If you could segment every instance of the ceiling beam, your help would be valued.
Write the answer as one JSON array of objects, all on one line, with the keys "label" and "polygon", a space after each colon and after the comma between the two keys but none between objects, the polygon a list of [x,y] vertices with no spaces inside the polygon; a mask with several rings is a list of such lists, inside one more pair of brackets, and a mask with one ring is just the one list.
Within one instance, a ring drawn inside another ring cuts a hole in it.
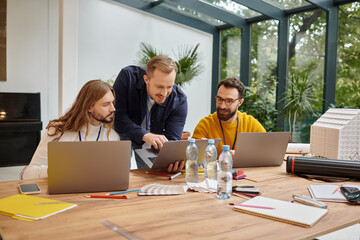
[{"label": "ceiling beam", "polygon": [[233,0],[233,1],[238,3],[260,13],[275,19],[281,20],[284,16],[284,14],[283,10],[277,7],[262,0],[250,0],[252,1],[246,0]]},{"label": "ceiling beam", "polygon": [[332,0],[307,0],[308,2],[321,8],[328,11],[330,8],[334,6],[334,1]]},{"label": "ceiling beam", "polygon": [[206,32],[212,34],[217,31],[216,27],[212,25],[196,19],[188,17],[171,10],[161,7],[160,8],[160,4],[155,5],[150,3],[145,2],[141,0],[112,0],[115,2],[126,5],[130,7],[135,8],[142,11],[147,12],[172,21]]},{"label": "ceiling beam", "polygon": [[234,26],[230,24],[225,24],[215,27],[219,30],[225,30],[231,28],[235,27]]},{"label": "ceiling beam", "polygon": [[334,4],[338,5],[351,3],[355,2],[359,2],[359,0],[334,0]]},{"label": "ceiling beam", "polygon": [[206,15],[222,21],[237,27],[241,28],[247,25],[245,19],[241,18],[241,17],[220,8],[207,3],[193,0],[192,1],[186,0],[168,0],[168,2],[170,2],[175,3],[179,5],[196,11]]}]

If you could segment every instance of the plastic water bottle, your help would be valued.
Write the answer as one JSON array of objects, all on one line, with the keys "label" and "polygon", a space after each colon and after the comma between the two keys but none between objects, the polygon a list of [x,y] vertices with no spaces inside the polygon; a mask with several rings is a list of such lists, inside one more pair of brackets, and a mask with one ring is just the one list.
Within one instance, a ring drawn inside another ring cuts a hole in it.
[{"label": "plastic water bottle", "polygon": [[208,145],[205,151],[205,178],[214,179],[212,180],[217,180],[217,161],[216,163],[217,155],[217,150],[214,144],[215,142],[213,139],[209,139],[208,141]]},{"label": "plastic water bottle", "polygon": [[232,191],[232,173],[231,173],[233,162],[232,157],[229,150],[230,150],[230,146],[228,145],[223,145],[223,150],[219,157],[219,168],[220,170],[218,175],[217,196],[220,199],[226,199],[231,197]]},{"label": "plastic water bottle", "polygon": [[193,182],[197,183],[198,181],[198,164],[197,160],[198,156],[198,151],[197,147],[195,143],[195,139],[191,138],[189,138],[189,144],[186,149],[186,160],[187,158],[186,165],[185,176],[186,182]]}]

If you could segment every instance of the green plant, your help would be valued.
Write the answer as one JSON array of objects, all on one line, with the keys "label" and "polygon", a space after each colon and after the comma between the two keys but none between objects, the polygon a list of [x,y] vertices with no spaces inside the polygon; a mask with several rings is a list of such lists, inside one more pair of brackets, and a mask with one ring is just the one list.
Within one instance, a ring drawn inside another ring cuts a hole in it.
[{"label": "green plant", "polygon": [[[199,62],[201,59],[200,53],[198,51],[199,44],[197,44],[193,47],[186,46],[184,47],[179,47],[177,55],[175,52],[174,54],[176,58],[175,62],[178,68],[178,72],[176,77],[175,82],[180,87],[185,85],[202,72],[204,68]],[[149,44],[142,42],[140,44],[140,48],[137,54],[137,61],[136,59],[137,64],[141,66],[146,67],[148,61],[152,58],[158,55],[163,54],[162,52],[154,48]]]},{"label": "green plant", "polygon": [[116,79],[117,75],[115,73],[111,78],[103,80],[101,79],[103,81],[109,84],[109,85],[113,86],[114,83]]},{"label": "green plant", "polygon": [[313,110],[312,103],[314,100],[311,89],[312,89],[312,84],[311,80],[306,72],[297,71],[292,74],[290,79],[288,79],[289,87],[288,87],[286,96],[281,100],[284,101],[284,106],[281,113],[287,117],[289,126],[289,130],[291,134],[290,138],[290,142],[293,142],[294,138],[294,135],[296,131],[295,127],[297,119],[301,119],[308,115]]},{"label": "green plant", "polygon": [[163,53],[155,48],[154,48],[149,44],[142,42],[141,41],[139,50],[136,54],[137,58],[136,63],[141,66],[145,68],[147,64],[150,59],[158,55],[164,54]]},{"label": "green plant", "polygon": [[269,78],[264,81],[253,81],[250,87],[245,87],[244,99],[244,103],[240,107],[240,109],[243,109],[247,114],[251,115],[259,121],[267,131],[277,131],[276,127],[277,111],[275,107],[274,101],[275,91],[275,78]]}]

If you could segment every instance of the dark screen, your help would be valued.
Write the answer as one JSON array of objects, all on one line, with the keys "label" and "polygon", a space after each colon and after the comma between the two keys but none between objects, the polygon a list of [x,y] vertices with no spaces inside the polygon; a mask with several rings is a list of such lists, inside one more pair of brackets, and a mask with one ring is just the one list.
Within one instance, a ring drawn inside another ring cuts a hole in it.
[{"label": "dark screen", "polygon": [[22,192],[33,192],[40,191],[40,190],[37,184],[31,183],[33,184],[23,184],[19,185]]},{"label": "dark screen", "polygon": [[40,121],[40,93],[0,93],[0,113],[1,111],[0,121]]}]

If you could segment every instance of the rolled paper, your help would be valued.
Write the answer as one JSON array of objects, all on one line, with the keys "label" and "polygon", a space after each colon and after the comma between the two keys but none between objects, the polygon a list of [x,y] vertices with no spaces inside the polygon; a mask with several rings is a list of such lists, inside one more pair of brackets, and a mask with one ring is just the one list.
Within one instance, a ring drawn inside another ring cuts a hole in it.
[{"label": "rolled paper", "polygon": [[331,159],[315,158],[295,156],[288,156],[286,163],[286,172],[292,174],[297,174],[316,175],[334,177],[342,177],[360,179],[360,162],[358,161],[343,160],[335,159]]}]

